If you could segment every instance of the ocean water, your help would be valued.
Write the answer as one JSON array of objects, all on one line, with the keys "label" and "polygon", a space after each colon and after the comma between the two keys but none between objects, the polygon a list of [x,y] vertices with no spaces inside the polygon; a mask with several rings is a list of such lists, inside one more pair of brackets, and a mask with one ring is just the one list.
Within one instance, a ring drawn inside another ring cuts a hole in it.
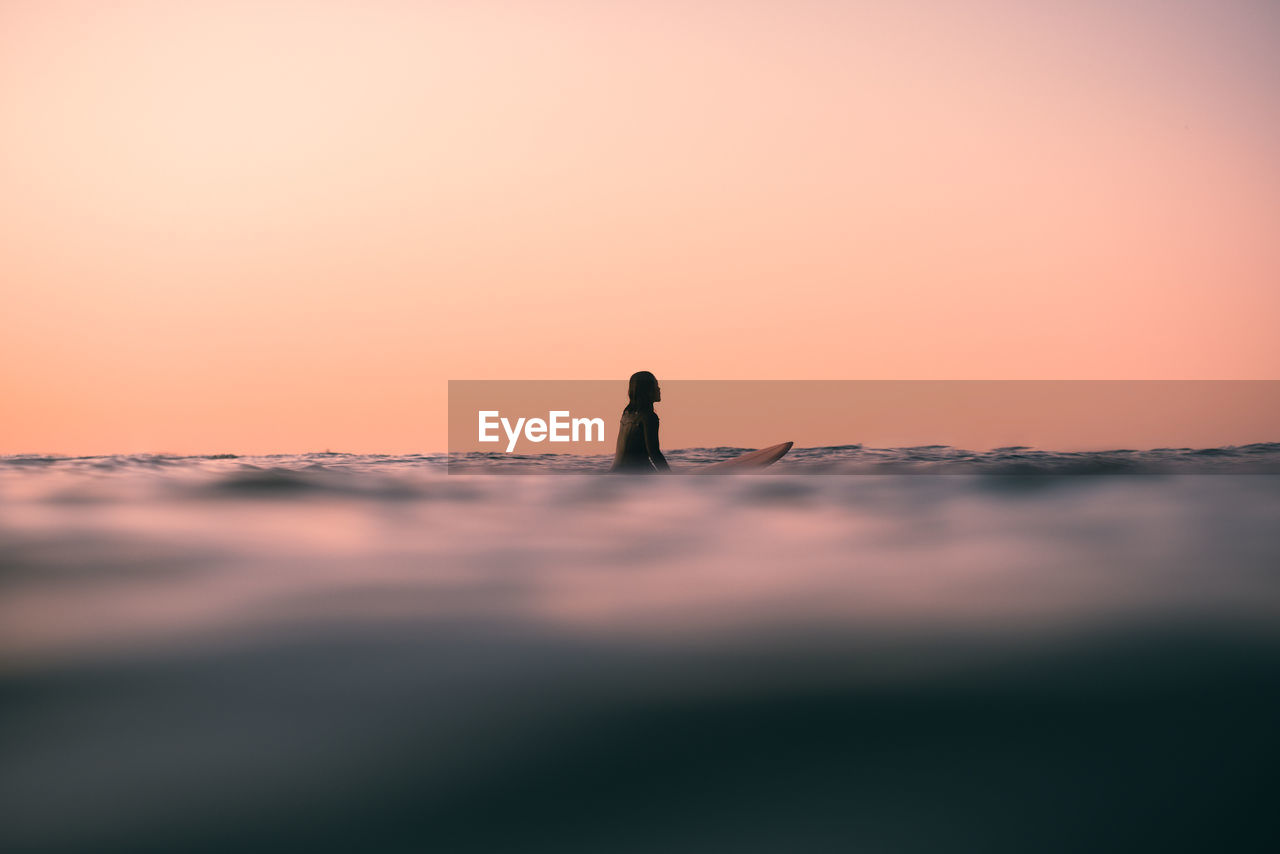
[{"label": "ocean water", "polygon": [[[1051,451],[1016,445],[977,452],[943,445],[890,448],[865,447],[860,444],[832,447],[795,448],[768,470],[769,475],[804,474],[933,474],[1068,475],[1097,474],[1280,474],[1280,443],[1255,443],[1241,446],[1198,448],[1121,449],[1101,451]],[[493,474],[594,473],[608,470],[613,456],[493,453],[457,453],[443,460],[451,473]],[[674,469],[732,458],[750,449],[722,447],[678,450],[667,454]]]},{"label": "ocean water", "polygon": [[[448,474],[443,455],[0,457],[0,849],[7,852],[204,851],[682,852],[1275,850],[1277,832],[1269,801],[1280,750],[1280,443],[1229,448],[1060,454],[1019,447],[976,454],[943,447],[798,449],[760,477],[599,477],[600,458],[501,459],[530,478]],[[673,466],[732,456],[734,448],[672,452]]]}]

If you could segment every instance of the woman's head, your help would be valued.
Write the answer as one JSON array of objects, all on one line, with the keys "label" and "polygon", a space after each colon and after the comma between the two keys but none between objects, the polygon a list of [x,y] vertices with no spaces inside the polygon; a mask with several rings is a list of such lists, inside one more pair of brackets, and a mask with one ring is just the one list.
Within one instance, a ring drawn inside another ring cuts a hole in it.
[{"label": "woman's head", "polygon": [[628,394],[630,403],[628,408],[634,408],[638,409],[651,408],[653,404],[661,400],[660,388],[657,379],[650,371],[639,371],[630,376]]}]

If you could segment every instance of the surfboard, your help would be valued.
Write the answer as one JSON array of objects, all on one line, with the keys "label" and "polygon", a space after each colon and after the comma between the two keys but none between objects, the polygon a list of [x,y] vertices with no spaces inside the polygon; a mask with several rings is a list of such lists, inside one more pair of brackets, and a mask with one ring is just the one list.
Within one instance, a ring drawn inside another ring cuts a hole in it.
[{"label": "surfboard", "polygon": [[695,466],[687,470],[693,473],[728,474],[752,471],[765,468],[784,456],[792,448],[792,441],[745,453],[735,458]]}]

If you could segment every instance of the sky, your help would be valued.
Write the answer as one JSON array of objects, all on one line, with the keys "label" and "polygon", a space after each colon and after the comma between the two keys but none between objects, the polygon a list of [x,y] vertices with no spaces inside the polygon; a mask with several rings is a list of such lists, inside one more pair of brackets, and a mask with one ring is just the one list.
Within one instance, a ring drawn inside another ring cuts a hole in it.
[{"label": "sky", "polygon": [[0,0],[0,453],[419,452],[445,449],[448,379],[619,379],[644,368],[668,379],[1280,379],[1280,50],[1280,5],[1269,0],[880,2],[626,2],[317,0],[313,2]]}]

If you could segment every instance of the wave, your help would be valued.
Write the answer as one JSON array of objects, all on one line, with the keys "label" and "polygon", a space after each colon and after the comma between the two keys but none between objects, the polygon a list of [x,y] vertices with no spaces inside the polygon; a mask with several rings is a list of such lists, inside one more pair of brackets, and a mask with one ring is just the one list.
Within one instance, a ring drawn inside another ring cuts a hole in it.
[{"label": "wave", "polygon": [[[0,456],[0,472],[93,473],[97,474],[159,472],[205,477],[207,487],[230,494],[279,494],[312,491],[368,491],[371,478],[431,475],[445,473],[552,473],[583,474],[607,471],[612,457],[605,455],[472,453],[395,455],[318,452],[256,456],[227,453],[208,455],[143,454],[88,456],[27,455]],[[1017,475],[1196,474],[1280,474],[1280,441],[1240,445],[1206,448],[1115,449],[1091,451],[1056,451],[1023,446],[1008,446],[978,451],[937,444],[892,448],[869,447],[859,444],[794,449],[765,474],[970,474]],[[673,470],[728,459],[753,449],[720,446],[677,449],[666,453]]]},{"label": "wave", "polygon": [[[1280,755],[1280,604],[1279,477],[1124,477],[1165,465],[1183,472],[1253,471],[1276,460],[1280,445],[1062,453],[1025,447],[991,449],[830,447],[797,449],[762,478],[450,477],[445,454],[0,457],[0,724],[12,737],[0,770],[6,851],[581,851],[948,850],[1073,851],[1139,839],[1160,850],[1246,849],[1272,830],[1258,804]],[[607,457],[484,457],[530,471],[601,472]],[[674,450],[673,466],[734,455],[740,448]],[[1027,472],[1121,477],[1002,476]],[[807,477],[808,471],[890,476]]]}]

